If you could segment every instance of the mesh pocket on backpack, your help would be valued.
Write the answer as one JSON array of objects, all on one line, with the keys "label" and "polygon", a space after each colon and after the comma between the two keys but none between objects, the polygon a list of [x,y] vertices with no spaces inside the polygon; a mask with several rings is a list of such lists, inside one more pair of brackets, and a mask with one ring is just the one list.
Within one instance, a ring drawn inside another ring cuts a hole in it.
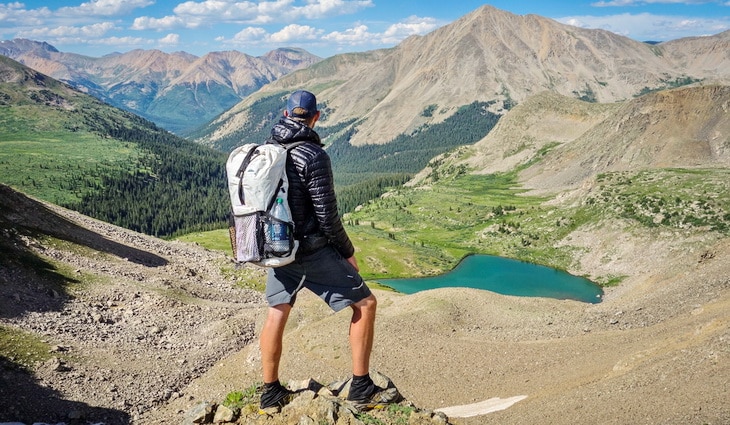
[{"label": "mesh pocket on backpack", "polygon": [[258,241],[259,241],[258,234],[263,231],[261,221],[258,214],[252,214],[243,216],[234,216],[235,233],[236,243],[236,260],[242,262],[252,262],[261,260],[263,247],[259,246]]}]

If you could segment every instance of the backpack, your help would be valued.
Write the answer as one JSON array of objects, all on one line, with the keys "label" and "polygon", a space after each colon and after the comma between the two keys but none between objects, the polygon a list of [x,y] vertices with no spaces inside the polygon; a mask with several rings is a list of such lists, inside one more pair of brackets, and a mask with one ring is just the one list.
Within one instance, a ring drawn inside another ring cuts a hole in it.
[{"label": "backpack", "polygon": [[[294,238],[294,226],[288,201],[288,181],[286,173],[286,166],[289,150],[305,142],[299,142],[284,146],[278,143],[248,144],[238,147],[231,152],[226,163],[226,169],[231,206],[231,214],[229,230],[234,259],[237,263],[250,263],[265,267],[279,267],[293,262],[299,244]],[[282,216],[274,217],[273,209],[284,210]],[[279,241],[277,235],[282,232],[281,237],[287,241]]]}]

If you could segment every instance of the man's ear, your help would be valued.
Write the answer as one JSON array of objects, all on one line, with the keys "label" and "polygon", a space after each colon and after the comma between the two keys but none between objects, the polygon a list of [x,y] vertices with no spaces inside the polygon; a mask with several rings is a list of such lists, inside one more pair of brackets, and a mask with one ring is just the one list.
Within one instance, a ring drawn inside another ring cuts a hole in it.
[{"label": "man's ear", "polygon": [[289,111],[285,109],[284,112],[283,116],[284,115],[286,117],[290,116],[289,115],[288,112]]}]

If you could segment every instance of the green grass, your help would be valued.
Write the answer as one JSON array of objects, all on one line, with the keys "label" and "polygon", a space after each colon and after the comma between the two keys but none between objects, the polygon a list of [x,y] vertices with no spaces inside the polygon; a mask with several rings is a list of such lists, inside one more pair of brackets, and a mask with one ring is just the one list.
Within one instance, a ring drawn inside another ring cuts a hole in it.
[{"label": "green grass", "polygon": [[71,125],[65,117],[51,110],[41,116],[34,113],[34,108],[20,106],[11,108],[0,106],[0,181],[31,195],[59,204],[68,204],[80,201],[83,195],[82,188],[95,186],[101,190],[102,177],[116,170],[134,171],[141,154],[136,145],[102,137],[96,134],[84,131],[68,132]]},{"label": "green grass", "polygon": [[261,393],[262,384],[256,383],[241,391],[234,391],[227,394],[225,399],[221,404],[232,410],[237,415],[243,412],[244,414],[258,411],[258,405]]},{"label": "green grass", "polygon": [[730,234],[730,192],[727,185],[730,180],[730,169],[662,169],[637,172],[622,172],[601,174],[597,179],[598,189],[595,195],[586,200],[586,214],[602,213],[629,219],[647,228],[672,229],[679,231],[710,231],[725,235]]},{"label": "green grass", "polygon": [[47,360],[52,356],[49,353],[50,346],[44,342],[37,336],[30,333],[5,326],[0,325],[0,357],[3,357],[20,367],[28,370],[32,370],[35,364]]},{"label": "green grass", "polygon": [[[597,188],[578,205],[565,206],[546,204],[547,198],[525,196],[513,173],[493,175],[470,175],[458,173],[450,178],[442,178],[430,187],[402,188],[369,202],[343,218],[348,232],[356,247],[361,273],[366,280],[434,275],[451,270],[465,255],[473,253],[498,255],[564,270],[573,267],[583,252],[580,248],[560,243],[568,234],[583,226],[600,226],[607,221],[628,219],[628,226],[638,229],[670,229],[683,234],[698,232],[714,232],[719,235],[727,235],[730,228],[730,194],[727,190],[730,172],[726,169],[690,170],[680,169],[658,170],[604,174],[597,177]],[[227,233],[222,230],[191,235],[186,239],[210,248],[230,251]],[[594,281],[604,286],[618,285],[626,276],[591,276]]]},{"label": "green grass", "polygon": [[183,235],[177,238],[176,239],[186,242],[197,244],[207,249],[225,252],[231,255],[231,244],[228,229],[218,229],[216,230],[201,232],[195,232]]}]

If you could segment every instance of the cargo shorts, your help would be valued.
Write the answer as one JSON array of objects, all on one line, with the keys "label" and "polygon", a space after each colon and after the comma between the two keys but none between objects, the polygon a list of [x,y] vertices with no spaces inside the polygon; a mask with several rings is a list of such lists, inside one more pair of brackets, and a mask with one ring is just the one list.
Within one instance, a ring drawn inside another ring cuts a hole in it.
[{"label": "cargo shorts", "polygon": [[267,279],[265,293],[269,307],[284,304],[294,305],[298,291],[306,287],[326,302],[333,311],[339,311],[370,296],[371,292],[360,275],[350,263],[330,244],[313,253],[302,257],[287,265],[269,269]]}]

